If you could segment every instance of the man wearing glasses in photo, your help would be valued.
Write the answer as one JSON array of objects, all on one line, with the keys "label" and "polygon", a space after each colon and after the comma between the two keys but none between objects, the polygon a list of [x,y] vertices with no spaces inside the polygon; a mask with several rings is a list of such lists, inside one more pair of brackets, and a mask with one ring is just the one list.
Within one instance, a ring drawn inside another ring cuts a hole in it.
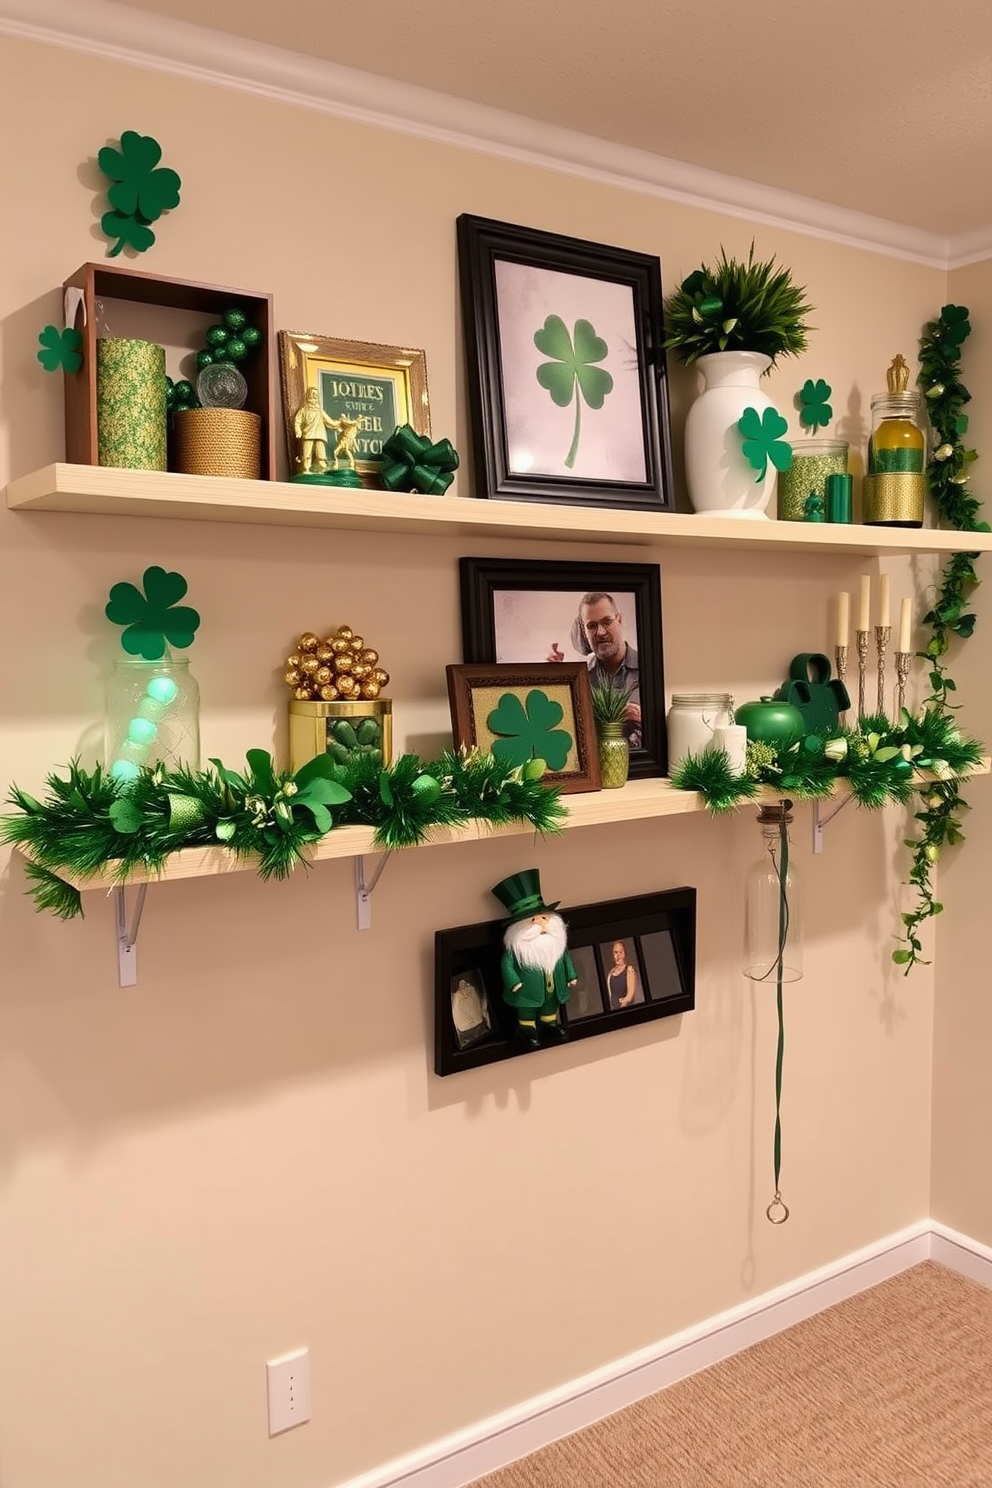
[{"label": "man wearing glasses in photo", "polygon": [[[611,686],[623,692],[627,698],[625,713],[624,733],[632,749],[642,747],[642,737],[638,658],[636,650],[623,638],[623,618],[610,594],[593,590],[582,597],[572,637],[578,641],[579,648],[585,652],[591,686]],[[565,657],[557,642],[553,642],[548,658],[552,661],[564,661]]]}]

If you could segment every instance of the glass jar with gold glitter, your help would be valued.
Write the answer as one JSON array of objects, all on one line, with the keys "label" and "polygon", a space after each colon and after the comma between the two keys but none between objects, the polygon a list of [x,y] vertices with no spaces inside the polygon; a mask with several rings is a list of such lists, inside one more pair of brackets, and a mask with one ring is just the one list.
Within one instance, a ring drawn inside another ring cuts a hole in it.
[{"label": "glass jar with gold glitter", "polygon": [[290,766],[294,772],[316,756],[326,753],[343,766],[355,758],[363,755],[376,765],[387,766],[392,762],[392,701],[380,695],[390,676],[380,665],[379,653],[347,624],[323,638],[313,631],[303,632],[287,662],[285,681],[292,691],[289,707]]},{"label": "glass jar with gold glitter", "polygon": [[901,527],[922,527],[927,484],[925,471],[927,443],[922,396],[909,388],[910,369],[904,358],[898,354],[887,369],[887,390],[871,399],[872,427],[868,449],[868,468],[864,483],[863,520],[867,525],[889,525]]}]

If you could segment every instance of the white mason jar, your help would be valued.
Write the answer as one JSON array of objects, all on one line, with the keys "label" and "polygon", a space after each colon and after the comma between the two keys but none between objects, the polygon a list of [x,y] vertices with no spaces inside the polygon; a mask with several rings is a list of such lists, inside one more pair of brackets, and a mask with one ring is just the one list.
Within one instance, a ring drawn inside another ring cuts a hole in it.
[{"label": "white mason jar", "polygon": [[705,388],[688,410],[685,427],[685,461],[688,490],[694,510],[699,514],[750,519],[767,519],[766,509],[775,493],[777,471],[769,460],[764,478],[756,482],[756,471],[743,454],[743,438],[736,424],[749,406],[760,415],[775,405],[759,385],[760,376],[771,365],[770,358],[756,352],[727,351],[700,356],[695,364],[704,378]]},{"label": "white mason jar", "polygon": [[734,722],[732,697],[728,694],[703,694],[685,695],[673,694],[667,720],[669,774],[673,772],[689,754],[699,757],[713,747],[715,730],[731,726]]}]

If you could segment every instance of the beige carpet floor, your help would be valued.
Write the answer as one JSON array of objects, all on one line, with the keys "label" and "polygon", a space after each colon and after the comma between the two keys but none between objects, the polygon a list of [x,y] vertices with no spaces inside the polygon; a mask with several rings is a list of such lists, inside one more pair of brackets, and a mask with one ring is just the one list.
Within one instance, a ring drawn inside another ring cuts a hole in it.
[{"label": "beige carpet floor", "polygon": [[929,1261],[482,1480],[485,1488],[768,1488],[992,1488],[992,1293]]}]

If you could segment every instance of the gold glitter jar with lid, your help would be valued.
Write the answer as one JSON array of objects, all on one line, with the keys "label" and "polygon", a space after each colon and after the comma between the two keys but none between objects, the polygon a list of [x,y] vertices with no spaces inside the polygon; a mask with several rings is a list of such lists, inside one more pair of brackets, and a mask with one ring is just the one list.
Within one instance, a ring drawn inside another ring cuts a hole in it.
[{"label": "gold glitter jar with lid", "polygon": [[793,455],[789,469],[778,474],[778,519],[788,521],[804,521],[806,502],[811,494],[819,495],[826,503],[826,481],[831,474],[846,474],[848,466],[848,444],[844,441],[828,438],[816,438],[790,442]]}]

